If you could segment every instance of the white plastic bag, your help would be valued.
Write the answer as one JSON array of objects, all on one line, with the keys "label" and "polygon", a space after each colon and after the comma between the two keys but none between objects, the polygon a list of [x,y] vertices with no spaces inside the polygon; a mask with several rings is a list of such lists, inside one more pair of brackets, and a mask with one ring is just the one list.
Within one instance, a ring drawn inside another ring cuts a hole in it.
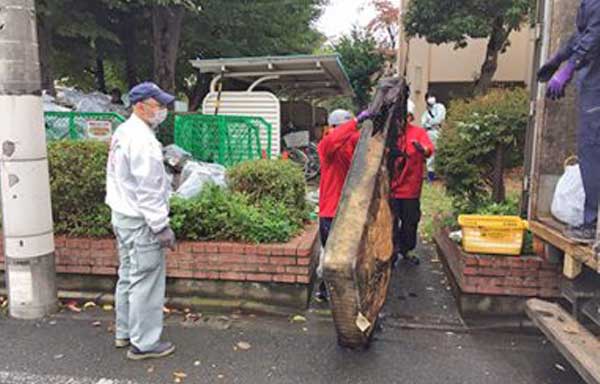
[{"label": "white plastic bag", "polygon": [[176,195],[189,199],[194,197],[199,194],[206,183],[212,183],[222,187],[226,186],[226,168],[217,164],[189,161],[184,166],[181,177],[182,182],[176,191]]},{"label": "white plastic bag", "polygon": [[559,180],[556,187],[551,207],[551,213],[557,219],[562,222],[572,226],[579,226],[583,224],[584,216],[585,193],[580,170],[579,165],[566,166],[564,173]]}]

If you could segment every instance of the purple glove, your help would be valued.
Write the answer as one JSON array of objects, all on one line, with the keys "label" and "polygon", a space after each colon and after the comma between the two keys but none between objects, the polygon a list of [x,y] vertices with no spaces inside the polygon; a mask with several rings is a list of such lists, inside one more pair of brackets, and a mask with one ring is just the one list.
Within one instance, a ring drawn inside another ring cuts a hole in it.
[{"label": "purple glove", "polygon": [[566,86],[572,79],[576,69],[576,65],[570,60],[564,67],[553,76],[549,83],[547,88],[546,97],[553,100],[557,100],[565,96],[565,90]]},{"label": "purple glove", "polygon": [[556,55],[553,57],[539,69],[537,73],[537,77],[538,81],[543,83],[548,82],[560,67],[563,61],[561,59],[558,55]]},{"label": "purple glove", "polygon": [[370,114],[369,110],[364,110],[358,115],[357,120],[360,123],[364,122],[366,120],[371,118],[371,114]]}]

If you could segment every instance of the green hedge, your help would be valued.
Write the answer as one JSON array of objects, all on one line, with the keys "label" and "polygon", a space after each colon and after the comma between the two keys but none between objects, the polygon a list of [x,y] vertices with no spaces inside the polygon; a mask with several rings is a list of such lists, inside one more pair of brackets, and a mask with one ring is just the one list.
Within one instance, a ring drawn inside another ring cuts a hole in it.
[{"label": "green hedge", "polygon": [[105,192],[105,172],[108,155],[108,146],[103,143],[91,141],[56,141],[48,144],[48,155],[50,171],[50,180],[55,232],[75,236],[106,236],[112,234],[112,228],[110,222],[110,209],[104,204]]},{"label": "green hedge", "polygon": [[[307,217],[304,196],[305,187],[302,172],[286,162],[263,160],[237,166],[231,171],[232,189],[223,189],[213,186],[204,189],[200,195],[190,201],[175,197],[171,202],[172,225],[178,239],[262,242],[286,242],[300,231]],[[103,237],[112,235],[110,220],[110,209],[104,204],[105,190],[105,171],[108,154],[107,144],[89,141],[58,141],[49,144],[49,154],[52,200],[56,233],[77,236]]]},{"label": "green hedge", "polygon": [[282,203],[291,210],[306,211],[306,185],[303,173],[301,169],[290,161],[284,160],[257,160],[242,163],[229,170],[228,175],[228,183],[232,190],[242,193],[248,196],[251,202],[259,204],[266,198],[271,198]]},{"label": "green hedge", "polygon": [[436,157],[436,170],[445,178],[448,192],[454,200],[456,208],[463,212],[477,212],[478,208],[489,204],[490,200],[501,204],[506,196],[503,177],[493,177],[503,173],[506,169],[522,165],[526,128],[528,123],[529,101],[528,92],[522,88],[512,90],[492,90],[487,95],[469,100],[458,100],[451,103],[449,108],[447,124],[442,131],[439,139]]}]

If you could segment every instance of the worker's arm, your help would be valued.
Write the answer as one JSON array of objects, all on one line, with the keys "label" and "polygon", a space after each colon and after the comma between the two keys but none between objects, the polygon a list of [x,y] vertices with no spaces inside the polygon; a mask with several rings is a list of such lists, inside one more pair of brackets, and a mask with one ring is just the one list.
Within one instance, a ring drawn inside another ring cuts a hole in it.
[{"label": "worker's arm", "polygon": [[164,194],[164,186],[166,174],[164,168],[162,154],[160,148],[143,140],[133,140],[129,151],[130,161],[130,171],[137,183],[136,193],[137,207],[147,223],[154,233],[158,233],[169,225],[169,211],[168,202]]},{"label": "worker's arm", "polygon": [[321,142],[319,146],[319,151],[322,156],[329,158],[350,139],[351,139],[354,133],[357,132],[358,127],[358,123],[356,119],[352,119],[346,123],[339,126],[332,130]]},{"label": "worker's arm", "polygon": [[433,126],[440,125],[445,121],[446,115],[446,108],[440,103],[436,103],[432,109],[432,113],[430,114],[431,118],[429,121],[430,126]]},{"label": "worker's arm", "polygon": [[596,1],[592,2],[588,2],[588,7],[584,10],[588,15],[588,24],[586,30],[576,34],[573,40],[572,53],[570,59],[578,69],[586,65],[592,57],[590,56],[597,54],[600,43],[600,1]]},{"label": "worker's arm", "polygon": [[423,130],[418,136],[418,140],[414,140],[413,143],[414,147],[421,153],[422,153],[425,158],[429,158],[434,154],[435,150],[434,146],[428,135],[426,131]]}]

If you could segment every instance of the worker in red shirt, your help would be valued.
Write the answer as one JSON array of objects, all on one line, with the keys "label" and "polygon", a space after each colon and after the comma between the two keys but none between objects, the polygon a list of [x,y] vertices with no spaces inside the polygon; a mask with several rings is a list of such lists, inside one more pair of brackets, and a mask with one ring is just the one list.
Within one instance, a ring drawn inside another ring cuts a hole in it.
[{"label": "worker in red shirt", "polygon": [[392,174],[390,207],[394,216],[393,231],[393,264],[395,268],[399,261],[404,259],[417,265],[421,262],[418,257],[409,255],[416,248],[418,226],[421,216],[420,201],[426,161],[434,152],[434,147],[425,129],[413,124],[414,118],[414,104],[409,99],[408,106],[408,116],[405,134],[398,136],[395,169],[391,170]]},{"label": "worker in red shirt", "polygon": [[[328,122],[330,129],[318,145],[318,150],[321,168],[319,199],[319,224],[321,243],[324,249],[335,216],[346,178],[352,162],[354,151],[360,137],[359,122],[349,111],[339,109],[334,111],[329,115]],[[326,301],[328,297],[324,282],[321,282],[316,294],[317,299]],[[318,271],[318,276],[322,277],[323,260],[321,256]]]}]

